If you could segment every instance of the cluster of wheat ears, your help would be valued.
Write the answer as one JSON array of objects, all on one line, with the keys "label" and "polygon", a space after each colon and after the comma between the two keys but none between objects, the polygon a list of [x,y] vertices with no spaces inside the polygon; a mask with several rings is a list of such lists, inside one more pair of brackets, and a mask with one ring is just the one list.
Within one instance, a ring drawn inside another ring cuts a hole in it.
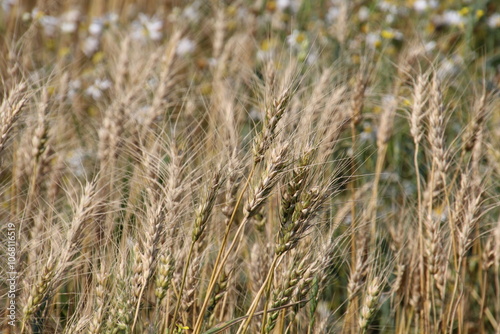
[{"label": "cluster of wheat ears", "polygon": [[[358,64],[303,63],[285,48],[258,63],[250,50],[254,47],[251,31],[225,35],[224,26],[215,24],[212,45],[206,45],[216,62],[207,65],[184,59],[175,52],[185,32],[173,28],[164,43],[143,44],[117,32],[106,41],[111,56],[91,74],[78,72],[78,60],[63,59],[48,66],[32,63],[29,31],[6,59],[0,110],[0,221],[16,225],[17,251],[16,325],[8,325],[6,293],[0,294],[3,333],[299,333],[500,333],[500,228],[498,210],[500,159],[498,123],[499,91],[487,83],[487,73],[471,81],[465,72],[451,77],[438,73],[439,62],[430,59],[421,43],[408,43],[396,62],[387,62],[376,52],[367,52]],[[98,101],[71,91],[71,80],[88,75],[106,75],[112,84]],[[7,239],[2,226],[2,248]],[[390,80],[382,80],[383,73],[390,73]]]}]

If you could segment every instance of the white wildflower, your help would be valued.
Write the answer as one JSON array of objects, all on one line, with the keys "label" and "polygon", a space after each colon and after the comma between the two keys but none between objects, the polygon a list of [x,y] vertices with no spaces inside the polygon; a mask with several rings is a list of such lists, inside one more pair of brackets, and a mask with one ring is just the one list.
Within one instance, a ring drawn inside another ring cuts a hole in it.
[{"label": "white wildflower", "polygon": [[500,13],[493,13],[487,20],[487,24],[491,29],[500,28]]},{"label": "white wildflower", "polygon": [[105,22],[109,24],[116,24],[118,21],[119,17],[117,13],[114,12],[110,12],[105,15]]},{"label": "white wildflower", "polygon": [[136,109],[131,113],[131,117],[139,124],[144,125],[146,122],[146,120],[150,119],[152,115],[152,107],[148,105],[146,105]]},{"label": "white wildflower", "polygon": [[365,40],[366,44],[373,48],[376,48],[381,42],[380,34],[371,32],[367,34]]},{"label": "white wildflower", "polygon": [[13,6],[16,5],[17,1],[18,0],[2,0],[0,1],[2,9],[4,13],[8,14]]},{"label": "white wildflower", "polygon": [[430,52],[434,50],[437,44],[435,41],[430,41],[426,43],[424,47],[426,52]]},{"label": "white wildflower", "polygon": [[351,50],[355,50],[360,48],[361,47],[361,43],[362,41],[358,38],[354,39],[352,39],[348,41],[348,49]]},{"label": "white wildflower", "polygon": [[96,79],[94,83],[85,90],[86,94],[90,96],[95,100],[99,100],[102,96],[104,91],[108,90],[111,86],[111,82],[108,80]]},{"label": "white wildflower", "polygon": [[24,12],[22,15],[22,20],[23,22],[27,22],[31,20],[32,16],[31,18],[31,13],[27,12]]},{"label": "white wildflower", "polygon": [[390,106],[395,104],[396,102],[397,104],[397,100],[395,96],[391,94],[386,94],[388,95],[384,95],[381,100],[382,104],[382,106]]},{"label": "white wildflower", "polygon": [[94,18],[88,28],[89,33],[92,35],[96,36],[100,36],[103,32],[105,28],[106,27],[117,23],[118,19],[119,18],[117,14],[113,12],[109,12],[111,13],[107,13],[104,17],[100,17]]},{"label": "white wildflower", "polygon": [[159,81],[157,77],[150,77],[146,82],[148,86],[151,90],[155,89],[158,85]]},{"label": "white wildflower", "polygon": [[74,9],[63,14],[61,18],[62,20],[60,27],[61,31],[64,33],[72,33],[76,31],[78,26],[78,22],[80,17],[80,13],[78,10]]},{"label": "white wildflower", "polygon": [[69,152],[69,153],[66,157],[66,163],[70,169],[72,173],[74,173],[75,176],[80,177],[84,175],[85,173],[85,169],[84,164],[86,159],[88,159],[90,152],[87,151],[81,148],[78,148],[74,150]]},{"label": "white wildflower", "polygon": [[76,96],[77,92],[81,89],[81,81],[78,79],[74,79],[76,80],[71,80],[69,83],[68,94],[68,98],[72,99],[72,98]]},{"label": "white wildflower", "polygon": [[376,134],[375,130],[372,125],[372,124],[368,122],[364,122],[363,125],[363,130],[360,134],[359,139],[360,137],[360,142],[365,142],[363,143],[370,142],[374,142],[376,139]]},{"label": "white wildflower", "polygon": [[446,221],[446,220],[448,216],[448,206],[444,205],[439,205],[437,206],[432,208],[432,217],[441,221],[442,222]]},{"label": "white wildflower", "polygon": [[263,61],[269,60],[274,56],[275,52],[276,42],[272,39],[266,39],[261,42],[261,43],[256,55],[258,60]]},{"label": "white wildflower", "polygon": [[247,8],[245,7],[238,7],[236,17],[238,18],[236,19],[242,20],[242,21],[247,19],[249,17],[249,13]]},{"label": "white wildflower", "polygon": [[217,65],[217,61],[218,62],[216,58],[210,57],[209,59],[208,57],[208,61],[207,59],[209,67],[213,68]]},{"label": "white wildflower", "polygon": [[163,25],[163,21],[155,17],[150,17],[145,14],[141,13],[138,16],[138,20],[135,20],[132,24],[132,32],[131,34],[134,39],[140,40],[144,40],[149,39],[155,41],[157,41],[161,39],[163,35],[162,32]]},{"label": "white wildflower", "polygon": [[58,29],[60,20],[57,18],[52,16],[46,15],[45,15],[41,17],[39,21],[42,26],[44,30],[45,35],[52,37],[54,36]]},{"label": "white wildflower", "polygon": [[326,20],[331,23],[333,22],[339,17],[340,13],[340,9],[337,7],[330,7],[326,15]]},{"label": "white wildflower", "polygon": [[258,110],[254,108],[252,108],[249,113],[249,118],[253,121],[257,122],[258,121],[262,121],[263,119],[263,113]]},{"label": "white wildflower", "polygon": [[176,49],[176,54],[179,56],[184,56],[192,53],[195,49],[195,43],[191,40],[187,38],[182,38],[179,42]]},{"label": "white wildflower", "polygon": [[200,4],[197,2],[195,2],[190,5],[184,8],[183,13],[182,11],[182,16],[189,20],[187,21],[193,22],[197,22],[200,17],[199,8]]},{"label": "white wildflower", "polygon": [[445,59],[445,60],[441,62],[440,66],[437,71],[437,75],[439,79],[444,80],[442,79],[448,78],[455,75],[459,73],[464,62],[462,57],[456,55],[449,59]]},{"label": "white wildflower", "polygon": [[413,5],[413,9],[418,12],[421,13],[425,11],[429,8],[429,5],[427,1],[425,0],[416,0]]},{"label": "white wildflower", "polygon": [[161,39],[162,37],[162,31],[163,23],[160,19],[152,18],[152,19],[144,23],[148,33],[148,35],[152,40],[157,41]]},{"label": "white wildflower", "polygon": [[447,77],[453,74],[455,68],[454,63],[447,59],[443,61],[442,61],[437,72],[437,74],[438,78],[442,79]]},{"label": "white wildflower", "polygon": [[435,0],[416,0],[413,4],[413,9],[419,13],[425,12],[427,10],[432,8],[433,9],[437,7],[438,6],[438,2]]},{"label": "white wildflower", "polygon": [[89,26],[88,30],[91,35],[100,35],[102,32],[104,27],[104,23],[103,19],[99,18],[94,18]]},{"label": "white wildflower", "polygon": [[286,39],[290,47],[294,48],[303,47],[306,42],[307,44],[307,38],[304,32],[301,32],[295,29]]},{"label": "white wildflower", "polygon": [[89,36],[83,41],[82,50],[84,54],[88,57],[91,57],[99,48],[100,42],[98,38],[93,36]]},{"label": "white wildflower", "polygon": [[398,14],[398,8],[396,5],[392,4],[387,1],[382,1],[378,3],[378,8],[383,11],[386,12],[390,13],[394,15]]},{"label": "white wildflower", "polygon": [[461,25],[464,21],[464,19],[460,14],[460,13],[456,11],[449,10],[444,12],[441,18],[443,23],[446,25],[451,26],[457,26]]},{"label": "white wildflower", "polygon": [[278,9],[282,11],[288,9],[291,5],[291,0],[277,0],[276,5]]},{"label": "white wildflower", "polygon": [[318,53],[316,51],[312,51],[312,50],[308,52],[306,58],[306,62],[308,65],[312,65],[316,63],[318,61],[319,57]]},{"label": "white wildflower", "polygon": [[386,38],[384,39],[389,39],[402,40],[404,36],[400,31],[390,28],[388,29],[386,29],[381,32],[381,37]]},{"label": "white wildflower", "polygon": [[73,22],[66,21],[62,22],[60,27],[62,32],[65,33],[72,33],[76,31],[77,26],[76,22]]},{"label": "white wildflower", "polygon": [[30,13],[31,19],[36,20],[37,20],[44,16],[44,13],[41,11],[36,7],[34,7]]},{"label": "white wildflower", "polygon": [[289,9],[290,10],[293,12],[297,12],[299,8],[300,4],[299,1],[295,0],[277,0],[276,5],[279,10],[282,11]]},{"label": "white wildflower", "polygon": [[102,96],[102,91],[95,86],[96,85],[92,85],[88,87],[85,92],[86,92],[86,94],[90,96],[95,100],[99,100]]},{"label": "white wildflower", "polygon": [[358,12],[358,17],[361,22],[366,21],[369,17],[370,12],[368,8],[364,6],[360,8]]}]

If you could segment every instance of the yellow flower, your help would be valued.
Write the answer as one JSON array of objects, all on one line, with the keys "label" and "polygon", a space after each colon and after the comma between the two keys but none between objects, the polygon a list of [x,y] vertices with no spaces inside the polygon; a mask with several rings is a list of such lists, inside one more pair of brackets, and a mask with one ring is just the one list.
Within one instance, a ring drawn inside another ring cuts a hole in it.
[{"label": "yellow flower", "polygon": [[446,219],[447,217],[447,211],[448,207],[443,203],[433,207],[433,216],[436,218],[441,220],[442,221]]},{"label": "yellow flower", "polygon": [[36,20],[38,20],[42,18],[45,14],[43,11],[37,11],[33,14],[35,14],[33,18]]},{"label": "yellow flower", "polygon": [[287,39],[287,43],[292,47],[297,47],[297,48],[301,47],[303,48],[307,47],[307,43],[308,43],[306,34],[297,30],[295,30],[285,39]]},{"label": "yellow flower", "polygon": [[271,40],[267,39],[266,39],[261,42],[260,49],[263,51],[267,51],[272,47],[272,43]]},{"label": "yellow flower", "polygon": [[70,51],[69,47],[61,47],[58,51],[58,53],[59,57],[63,58],[64,57],[70,53]]},{"label": "yellow flower", "polygon": [[226,10],[228,15],[231,16],[235,16],[237,13],[237,7],[233,5],[229,5],[231,6],[228,6]]},{"label": "yellow flower", "polygon": [[385,51],[386,54],[391,55],[395,55],[397,51],[395,47],[392,45],[390,45]]},{"label": "yellow flower", "polygon": [[98,109],[96,107],[92,106],[90,106],[87,110],[88,115],[92,117],[94,117],[98,115],[99,113],[98,114]]},{"label": "yellow flower", "polygon": [[54,50],[56,46],[56,43],[54,39],[50,38],[51,39],[47,39],[45,43],[45,47],[50,50]]},{"label": "yellow flower", "polygon": [[175,325],[179,328],[178,329],[182,330],[186,330],[191,329],[187,326],[185,326],[181,324],[180,324]]},{"label": "yellow flower", "polygon": [[301,42],[305,41],[306,37],[304,33],[300,33],[297,37],[296,39],[297,43],[303,43]]},{"label": "yellow flower", "polygon": [[476,11],[476,18],[479,19],[483,16],[484,16],[484,10],[480,9]]},{"label": "yellow flower", "polygon": [[435,26],[431,23],[429,23],[425,28],[426,33],[430,34],[434,32],[435,30]]},{"label": "yellow flower", "polygon": [[266,9],[271,12],[274,12],[275,11],[277,6],[276,7],[276,2],[274,1],[269,1],[266,5]]},{"label": "yellow flower", "polygon": [[238,22],[237,21],[233,19],[234,20],[228,20],[228,21],[226,26],[229,31],[233,31],[237,28],[238,24]]},{"label": "yellow flower", "polygon": [[367,124],[364,125],[363,133],[364,132],[368,134],[371,134],[373,131],[373,129],[371,125],[367,123]]},{"label": "yellow flower", "polygon": [[465,15],[469,14],[470,10],[468,7],[463,7],[459,12],[460,15],[465,16]]},{"label": "yellow flower", "polygon": [[92,58],[92,62],[95,64],[99,63],[103,60],[105,55],[104,52],[100,51],[94,54]]},{"label": "yellow flower", "polygon": [[381,37],[383,37],[385,39],[392,39],[396,36],[395,35],[392,31],[387,30],[383,30],[381,33]]},{"label": "yellow flower", "polygon": [[212,85],[209,83],[205,83],[201,85],[200,90],[201,94],[204,96],[210,95],[212,92]]},{"label": "yellow flower", "polygon": [[47,90],[47,92],[49,95],[50,96],[55,95],[53,94],[57,91],[56,90],[55,86],[49,86]]}]

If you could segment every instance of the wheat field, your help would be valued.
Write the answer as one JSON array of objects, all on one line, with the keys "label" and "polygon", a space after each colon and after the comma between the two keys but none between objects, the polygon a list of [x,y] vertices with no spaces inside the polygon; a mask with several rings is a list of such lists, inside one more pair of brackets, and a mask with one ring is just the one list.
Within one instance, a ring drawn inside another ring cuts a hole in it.
[{"label": "wheat field", "polygon": [[443,333],[500,333],[500,3],[495,1],[373,0],[224,0],[109,0],[2,0],[0,11],[0,333],[204,334]]}]

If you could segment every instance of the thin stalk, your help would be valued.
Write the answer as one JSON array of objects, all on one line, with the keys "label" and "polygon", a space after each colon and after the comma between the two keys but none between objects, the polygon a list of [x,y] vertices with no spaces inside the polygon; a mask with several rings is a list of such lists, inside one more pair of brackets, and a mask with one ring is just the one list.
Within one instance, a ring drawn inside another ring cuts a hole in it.
[{"label": "thin stalk", "polygon": [[[351,223],[353,228],[351,240],[351,264],[354,268],[356,260],[356,241],[354,235],[356,228],[355,221],[356,223],[355,216],[356,212],[355,201],[355,181],[353,177],[349,182],[348,186],[351,196]],[[354,122],[351,122],[351,129],[352,143],[351,148],[353,153],[355,151],[356,137],[356,131]],[[351,162],[351,178],[354,174],[356,169],[355,162],[354,153]]]},{"label": "thin stalk", "polygon": [[[268,302],[270,298],[270,292],[274,275],[274,269],[273,265],[270,271],[270,278],[267,284],[266,289],[266,297],[264,303],[263,315],[262,319],[261,334],[265,334],[265,329],[267,320]],[[248,318],[250,319],[253,315],[253,314]],[[273,261],[274,265],[276,261]],[[279,255],[278,257],[275,258],[279,258]],[[258,306],[258,301],[257,304]]]},{"label": "thin stalk", "polygon": [[[351,164],[351,176],[352,178],[348,184],[348,188],[351,195],[351,222],[352,226],[351,239],[351,265],[354,269],[356,265],[356,256],[357,250],[355,234],[357,229],[356,218],[356,211],[355,188],[355,180],[353,176],[356,170],[356,163],[354,154],[356,145],[356,126],[353,120],[351,123],[351,132],[352,142],[351,149],[353,153]],[[357,296],[353,296],[351,303],[357,305]],[[352,321],[355,322],[355,318],[353,315]],[[350,326],[353,328],[355,326]]]},{"label": "thin stalk", "polygon": [[194,250],[194,248],[196,241],[192,241],[190,247],[188,255],[185,266],[184,267],[179,294],[174,311],[174,316],[173,314],[172,320],[169,331],[172,334],[176,323],[178,313],[182,299],[182,296],[185,285],[188,270],[190,263]]},{"label": "thin stalk", "polygon": [[[457,307],[454,307],[455,297],[456,296],[459,282],[460,273],[462,270],[462,264],[463,260],[461,259],[459,262],[459,267],[457,271],[453,291],[451,295],[450,307],[449,312],[450,315],[449,324],[448,324],[450,332],[453,332],[453,323],[455,316],[456,310],[458,306],[459,301],[457,301]],[[460,296],[459,299],[461,298]]]},{"label": "thin stalk", "polygon": [[170,304],[169,302],[171,293],[169,289],[167,292],[166,301],[167,299],[165,310],[165,315],[163,325],[164,334],[166,334],[168,333],[169,323],[169,316],[168,316],[170,313]]},{"label": "thin stalk", "polygon": [[133,321],[131,328],[131,332],[133,332],[136,324],[140,307],[142,296],[146,287],[147,283],[147,279],[142,286],[138,297],[136,308]]},{"label": "thin stalk", "polygon": [[387,144],[385,144],[379,149],[376,162],[375,177],[373,184],[372,193],[370,204],[369,208],[371,217],[371,240],[372,250],[376,245],[376,225],[377,207],[378,191],[378,187],[380,180],[380,178],[385,160],[386,153],[387,149]]},{"label": "thin stalk", "polygon": [[500,326],[500,296],[498,296],[498,294],[500,290],[500,274],[499,270],[500,266],[496,265],[495,266],[495,274],[496,272],[495,279],[495,290],[497,294],[496,302],[495,305],[496,319],[498,319],[498,325],[496,326]]},{"label": "thin stalk", "polygon": [[425,283],[424,282],[425,278],[424,257],[423,231],[422,205],[421,187],[420,178],[420,173],[418,164],[418,160],[419,142],[417,140],[415,144],[414,163],[416,175],[417,187],[418,223],[419,233],[420,261],[419,259],[420,283],[421,291],[425,291],[424,288]]},{"label": "thin stalk", "polygon": [[480,316],[479,320],[480,328],[481,333],[484,333],[484,316],[486,304],[486,300],[487,298],[486,293],[488,280],[487,279],[487,273],[486,269],[483,273],[482,286],[482,291],[480,305]]},{"label": "thin stalk", "polygon": [[[279,256],[275,256],[272,262],[266,278],[264,282],[255,297],[247,313],[247,318],[243,324],[238,328],[237,334],[243,334],[247,332],[250,323],[254,315],[260,299],[265,290],[267,290],[268,286],[272,280],[273,275],[275,267],[277,262],[280,257]],[[265,324],[263,321],[263,327]]]},{"label": "thin stalk", "polygon": [[[193,334],[199,334],[200,332],[205,313],[209,303],[211,295],[215,286],[218,277],[227,259],[234,244],[233,242],[223,259],[222,256],[224,254],[224,250],[227,244],[230,230],[235,218],[238,208],[254,174],[257,164],[254,163],[243,188],[236,202],[230,219],[226,227],[222,242],[217,255],[209,282],[204,301],[202,305],[195,325],[193,329]],[[243,221],[236,233],[235,237],[242,228],[241,227],[245,225]]]},{"label": "thin stalk", "polygon": [[[458,254],[457,249],[458,247],[456,243],[456,237],[455,233],[450,233],[451,237],[453,261],[455,270],[458,272],[459,265],[458,260]],[[444,187],[443,185],[443,190],[445,194],[445,199],[448,210],[448,216],[452,218],[451,212],[451,208],[450,197],[447,184],[444,175],[441,175],[442,180]],[[454,219],[447,219],[447,220],[449,224],[450,231],[455,231],[456,227]],[[454,183],[450,183],[451,186]]]}]

